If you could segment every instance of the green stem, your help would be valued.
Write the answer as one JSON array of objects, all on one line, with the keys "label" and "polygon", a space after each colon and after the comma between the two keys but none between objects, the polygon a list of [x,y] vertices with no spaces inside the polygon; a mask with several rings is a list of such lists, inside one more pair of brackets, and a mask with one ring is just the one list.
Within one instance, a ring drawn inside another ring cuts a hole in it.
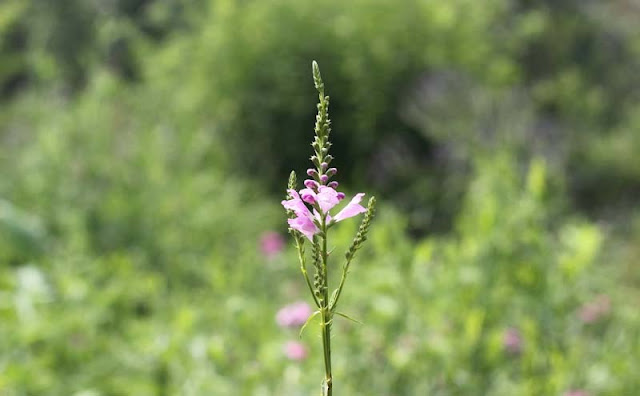
[{"label": "green stem", "polygon": [[344,264],[341,279],[338,288],[335,293],[335,298],[333,298],[332,303],[329,307],[329,308],[332,313],[335,309],[338,301],[342,292],[343,287],[346,281],[346,278],[348,273],[348,269],[352,259],[348,259]]},{"label": "green stem", "polygon": [[325,377],[323,385],[323,396],[332,396],[332,381],[331,358],[331,347],[330,343],[331,339],[331,325],[332,315],[329,307],[328,284],[328,264],[326,215],[322,215],[322,225],[323,241],[321,253],[322,255],[322,268],[325,285],[323,285],[323,295],[321,311],[322,317],[322,335],[325,369]]},{"label": "green stem", "polygon": [[330,344],[331,330],[331,324],[330,313],[325,307],[322,311],[322,336],[324,356],[325,368],[325,378],[323,384],[323,396],[332,396],[332,383],[331,360],[331,348]]},{"label": "green stem", "polygon": [[298,251],[298,255],[301,266],[301,271],[304,277],[312,296],[317,307],[320,309],[321,305],[316,296],[314,292],[314,289],[308,275],[306,268],[306,261],[304,257],[304,252],[300,241],[296,236],[296,246]]}]

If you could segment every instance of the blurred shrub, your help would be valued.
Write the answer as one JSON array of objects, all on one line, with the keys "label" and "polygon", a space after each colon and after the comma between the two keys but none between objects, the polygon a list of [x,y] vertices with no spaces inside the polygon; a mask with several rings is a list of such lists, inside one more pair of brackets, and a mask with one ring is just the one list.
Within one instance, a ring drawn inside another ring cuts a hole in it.
[{"label": "blurred shrub", "polygon": [[34,0],[5,0],[0,5],[0,56],[3,60],[0,65],[0,99],[12,97],[23,88],[52,85],[66,93],[80,93],[96,68],[106,67],[125,80],[132,81],[139,77],[139,50],[145,46],[160,42],[173,31],[184,29],[192,8],[201,5],[202,1],[166,0],[95,1],[63,0],[52,2],[41,2]]},{"label": "blurred shrub", "polygon": [[[307,147],[312,131],[315,97],[309,72],[311,59],[317,59],[321,65],[332,101],[330,113],[336,127],[333,135],[336,161],[339,169],[348,170],[349,181],[356,186],[372,182],[388,194],[401,198],[417,177],[433,182],[434,168],[428,168],[431,142],[417,135],[414,128],[400,121],[399,112],[402,99],[416,78],[434,68],[457,68],[484,81],[504,81],[512,78],[513,64],[492,38],[492,25],[502,9],[500,0],[480,3],[464,0],[444,2],[404,1],[401,6],[384,1],[326,2],[321,3],[279,0],[267,2],[212,1],[210,11],[204,15],[201,29],[177,38],[158,56],[153,56],[147,67],[147,78],[175,97],[176,102],[195,117],[213,122],[221,144],[225,146],[228,166],[233,171],[256,176],[274,191],[280,191],[279,181],[293,168],[300,170],[305,166],[306,156],[302,148]],[[413,197],[422,203],[433,202],[434,196]]]},{"label": "blurred shrub", "polygon": [[[492,141],[513,144],[523,130],[529,129],[519,148],[525,155],[521,165],[542,151],[557,172],[559,185],[566,174],[569,190],[581,207],[593,210],[614,196],[634,194],[640,184],[639,178],[623,169],[611,169],[593,147],[605,140],[636,149],[636,142],[622,129],[637,100],[638,31],[628,20],[638,12],[618,0],[603,4],[570,1],[518,0],[428,2],[407,0],[398,4],[381,1],[330,2],[317,3],[306,1],[169,0],[97,2],[59,1],[44,6],[11,0],[3,3],[0,22],[0,82],[9,96],[26,82],[45,82],[80,94],[104,68],[130,82],[145,82],[138,94],[151,100],[164,94],[178,119],[175,126],[182,132],[205,128],[223,149],[212,155],[223,157],[228,172],[255,176],[273,192],[280,191],[279,181],[291,169],[303,170],[305,157],[299,155],[312,131],[314,95],[308,71],[311,58],[320,61],[331,96],[337,164],[354,187],[369,184],[403,207],[410,216],[409,227],[421,234],[430,229],[449,229],[468,183],[468,163],[457,157],[492,134],[492,128],[503,128]],[[435,95],[418,107],[425,114],[408,116],[406,107],[424,95],[423,89]],[[421,122],[436,117],[438,122]]]},{"label": "blurred shrub", "polygon": [[[238,210],[233,206],[261,200],[261,192],[242,180],[228,178],[215,161],[208,158],[217,151],[211,137],[202,129],[186,133],[177,130],[173,125],[181,120],[169,112],[161,113],[158,109],[168,108],[161,96],[155,101],[138,97],[135,90],[127,90],[107,73],[97,77],[84,95],[69,103],[53,103],[50,108],[40,109],[32,105],[36,99],[27,96],[13,107],[11,115],[5,118],[7,127],[4,137],[12,151],[21,155],[0,157],[0,165],[11,172],[0,184],[2,195],[39,217],[55,242],[71,245],[72,250],[100,254],[122,251],[142,253],[149,262],[161,267],[170,263],[174,254],[185,254],[200,257],[210,251],[213,241],[228,240],[220,245],[220,258],[226,250],[234,256],[247,228],[239,225],[241,219],[260,221],[271,218],[272,212],[256,208],[255,217],[239,216],[238,221],[229,221]],[[261,231],[257,230],[252,233],[257,237]],[[237,225],[242,232],[233,231]]]},{"label": "blurred shrub", "polygon": [[[0,268],[0,367],[0,393],[5,394],[175,394],[230,393],[234,384],[225,373],[254,357],[254,347],[226,341],[232,335],[267,344],[275,329],[258,338],[252,328],[254,321],[271,322],[273,312],[260,308],[275,292],[257,247],[258,236],[273,223],[280,210],[263,199],[260,190],[243,180],[229,178],[211,161],[202,160],[213,152],[210,137],[201,130],[182,135],[173,128],[171,114],[159,114],[156,103],[137,96],[107,74],[98,75],[84,95],[69,102],[53,102],[46,108],[31,105],[40,99],[27,95],[3,115],[6,128],[2,139],[13,154],[0,156],[0,166],[8,171],[0,184],[0,195],[7,199],[0,208],[0,242],[3,249]],[[251,366],[240,375],[253,387]],[[191,375],[193,380],[188,387],[183,381]],[[225,372],[211,376],[214,367]],[[268,356],[279,356],[278,346]],[[19,202],[21,210],[8,203]]]},{"label": "blurred shrub", "polygon": [[[640,346],[633,336],[640,322],[624,313],[633,306],[603,273],[611,274],[611,267],[597,265],[603,236],[598,228],[583,221],[554,218],[544,205],[547,198],[546,167],[541,160],[532,161],[523,178],[509,155],[497,155],[478,164],[454,233],[451,237],[426,239],[410,250],[398,235],[405,224],[383,217],[371,236],[371,256],[363,257],[353,276],[360,279],[345,306],[360,305],[356,316],[366,318],[367,326],[350,330],[350,343],[338,366],[348,380],[347,390],[354,394],[367,394],[374,391],[383,394],[461,394],[522,395],[561,394],[568,389],[585,388],[592,394],[613,395],[631,393],[639,385],[632,373],[638,362],[630,355],[623,356],[613,352],[619,339],[627,351],[637,351]],[[594,322],[581,315],[583,304],[593,300],[596,293],[606,293],[613,300],[612,307],[602,305]],[[357,357],[365,349],[372,357]]]},{"label": "blurred shrub", "polygon": [[24,212],[17,208],[8,201],[0,200],[0,262],[10,264],[21,264],[31,258],[36,257],[44,250],[44,246],[45,232],[39,218]]},{"label": "blurred shrub", "polygon": [[[553,218],[545,208],[547,169],[543,161],[535,159],[523,175],[508,154],[478,162],[453,235],[425,239],[414,245],[404,234],[407,220],[389,205],[382,207],[369,244],[353,267],[344,305],[348,313],[365,322],[364,327],[345,321],[336,321],[335,367],[338,389],[346,394],[463,394],[521,395],[562,394],[566,389],[582,388],[599,395],[631,394],[637,387],[638,319],[631,300],[603,275],[611,269],[598,266],[603,235],[599,228],[582,220]],[[276,203],[242,202],[247,190],[224,180],[211,187],[206,177],[192,180],[209,192],[209,200],[192,201],[195,190],[182,186],[155,194],[141,211],[158,224],[151,231],[158,246],[136,236],[100,255],[74,248],[70,237],[38,264],[1,269],[3,301],[0,311],[1,389],[3,394],[92,394],[103,395],[146,394],[265,393],[307,394],[315,389],[320,372],[318,340],[307,332],[302,340],[311,348],[311,358],[299,363],[287,361],[282,349],[285,341],[298,335],[279,330],[274,317],[280,306],[305,296],[293,250],[267,260],[258,253],[259,231],[283,222],[262,214],[281,210]],[[337,229],[336,261],[357,224],[346,222]],[[137,200],[139,193],[132,187],[125,198],[118,190],[104,192],[106,201]],[[158,155],[137,170],[145,175],[163,162]],[[599,317],[586,321],[583,310],[597,303]],[[181,201],[194,204],[185,211],[180,208]],[[78,232],[100,235],[99,228]],[[155,190],[151,180],[143,188]]]},{"label": "blurred shrub", "polygon": [[[308,70],[310,59],[317,59],[323,67],[332,101],[331,110],[338,168],[349,169],[348,182],[355,187],[370,184],[410,212],[410,227],[418,231],[448,228],[468,183],[468,164],[455,159],[477,145],[513,145],[525,155],[521,166],[533,155],[544,155],[560,176],[555,184],[562,185],[565,173],[577,198],[596,203],[605,198],[596,191],[602,169],[584,158],[591,155],[586,145],[624,119],[624,108],[635,99],[628,86],[640,86],[632,66],[637,60],[629,34],[612,33],[590,14],[590,8],[571,2],[471,2],[463,0],[444,3],[406,1],[400,6],[386,2],[304,2],[281,0],[268,2],[211,1],[192,31],[174,36],[159,54],[147,57],[145,79],[175,99],[177,107],[202,124],[210,125],[224,151],[227,168],[238,174],[257,176],[271,191],[279,191],[278,181],[292,169],[303,170],[305,158],[300,153],[312,131],[314,96]],[[407,115],[407,105],[424,99],[422,90],[430,91],[431,98],[417,108],[424,115]],[[634,191],[637,180],[620,176],[621,190]],[[605,77],[612,67],[620,77],[614,81]],[[439,121],[424,124],[425,117]]]}]

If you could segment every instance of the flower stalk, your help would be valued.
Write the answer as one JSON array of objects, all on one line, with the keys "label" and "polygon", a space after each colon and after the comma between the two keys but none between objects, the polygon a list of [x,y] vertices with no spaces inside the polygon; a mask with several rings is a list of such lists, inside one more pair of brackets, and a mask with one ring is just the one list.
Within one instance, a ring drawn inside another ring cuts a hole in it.
[{"label": "flower stalk", "polygon": [[[301,333],[311,319],[319,315],[322,341],[325,375],[322,384],[322,396],[333,396],[333,380],[331,362],[331,332],[334,314],[353,320],[348,315],[336,311],[336,307],[343,290],[352,260],[366,239],[370,223],[375,213],[375,198],[371,198],[366,209],[360,205],[364,193],[357,193],[345,207],[333,217],[329,211],[345,199],[345,194],[337,191],[338,182],[330,180],[337,174],[337,169],[329,167],[333,159],[329,152],[331,145],[329,138],[331,130],[328,113],[329,97],[325,95],[324,86],[317,63],[313,61],[312,67],[314,84],[319,96],[318,111],[314,128],[315,136],[311,145],[315,153],[309,158],[316,168],[308,169],[306,173],[310,178],[304,181],[305,188],[297,192],[295,172],[291,172],[287,192],[287,199],[281,202],[287,211],[289,228],[297,250],[301,271],[317,308],[303,327]],[[362,214],[365,215],[353,241],[345,256],[339,285],[329,297],[329,269],[328,230],[340,221]],[[305,250],[305,244],[307,240],[311,243],[311,256],[313,264],[314,274],[312,282],[307,269]]]}]

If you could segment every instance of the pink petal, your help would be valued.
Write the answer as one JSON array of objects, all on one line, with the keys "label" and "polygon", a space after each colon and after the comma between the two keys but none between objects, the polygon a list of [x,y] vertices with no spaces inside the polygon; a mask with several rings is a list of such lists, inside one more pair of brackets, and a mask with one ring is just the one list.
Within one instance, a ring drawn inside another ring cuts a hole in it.
[{"label": "pink petal", "polygon": [[320,207],[325,214],[327,212],[339,203],[338,194],[333,188],[326,186],[320,186],[319,191],[317,195],[317,200]]},{"label": "pink petal", "polygon": [[357,193],[354,197],[334,218],[333,220],[336,222],[358,215],[358,214],[366,212],[366,209],[359,204],[365,194],[363,193]]},{"label": "pink petal", "polygon": [[288,219],[288,223],[290,227],[300,232],[304,235],[311,241],[313,240],[313,235],[320,231],[318,228],[313,222],[310,217],[304,216],[299,216],[293,219]]},{"label": "pink petal", "polygon": [[311,213],[296,191],[292,189],[288,190],[291,195],[293,199],[287,200],[283,200],[281,203],[285,209],[292,210],[298,216],[311,217]]}]

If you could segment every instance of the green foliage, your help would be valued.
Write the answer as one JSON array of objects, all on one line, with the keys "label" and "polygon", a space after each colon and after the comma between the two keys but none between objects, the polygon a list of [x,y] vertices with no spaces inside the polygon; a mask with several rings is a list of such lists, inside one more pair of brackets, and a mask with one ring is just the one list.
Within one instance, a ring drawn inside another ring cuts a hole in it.
[{"label": "green foliage", "polygon": [[[252,193],[240,182],[218,177],[214,169],[198,169],[198,161],[174,160],[181,153],[161,151],[157,133],[144,133],[145,128],[124,147],[83,139],[69,127],[60,130],[56,125],[70,118],[80,125],[88,104],[49,118],[49,127],[34,131],[42,159],[31,154],[15,166],[37,166],[42,179],[13,182],[23,207],[34,211],[5,217],[29,230],[37,213],[46,228],[33,235],[56,242],[45,256],[33,255],[37,263],[3,267],[1,275],[4,299],[0,335],[4,369],[0,377],[0,388],[4,394],[95,394],[104,395],[147,394],[268,393],[305,394],[315,390],[320,372],[314,359],[299,364],[286,362],[280,344],[290,336],[278,329],[272,318],[281,303],[305,296],[293,249],[270,261],[260,256],[256,246],[259,232],[281,223],[279,205],[246,198]],[[611,270],[597,267],[604,236],[599,228],[582,220],[553,218],[547,207],[546,167],[543,160],[533,161],[522,178],[508,153],[479,160],[453,235],[427,238],[414,243],[405,236],[407,220],[390,206],[384,206],[367,244],[351,267],[352,281],[343,298],[353,314],[364,321],[364,325],[336,321],[341,337],[336,338],[333,354],[337,393],[358,394],[558,394],[569,388],[582,387],[603,395],[628,394],[637,388],[638,319],[631,301],[609,281]],[[592,324],[580,321],[581,305],[606,292],[612,300],[612,311]],[[101,173],[76,171],[64,178],[53,160],[72,154],[72,148],[91,155],[72,157],[76,167]],[[516,327],[522,336],[521,352],[512,354],[504,347],[504,331]],[[348,247],[357,224],[346,223],[336,231],[338,249]],[[83,188],[70,197],[49,193],[57,189],[73,191],[72,185],[93,185],[99,181],[110,186],[97,192]],[[143,176],[138,183],[129,183],[121,165],[124,160],[137,165],[129,170]],[[304,338],[315,357],[321,353],[316,341],[307,333]],[[182,136],[160,135],[177,145]],[[56,145],[45,136],[58,129]],[[116,112],[122,104],[101,110]],[[133,211],[121,211],[140,201]],[[106,122],[104,135],[114,127]],[[113,166],[97,166],[107,160]]]},{"label": "green foliage", "polygon": [[[639,384],[627,369],[638,365],[635,358],[639,345],[633,336],[640,323],[622,313],[633,305],[614,290],[615,286],[600,279],[604,270],[596,267],[603,235],[597,227],[579,220],[558,221],[550,217],[544,203],[544,164],[533,161],[528,172],[528,184],[523,183],[509,156],[499,156],[479,165],[457,221],[457,231],[447,238],[426,238],[411,249],[397,237],[405,224],[382,216],[372,232],[372,250],[353,276],[359,278],[359,286],[347,303],[361,307],[356,316],[367,319],[363,337],[350,340],[341,368],[348,378],[362,378],[347,386],[348,393],[365,394],[375,391],[381,394],[461,394],[520,395],[561,394],[568,389],[585,388],[594,394],[613,395],[631,393]],[[580,305],[606,290],[613,301],[613,311],[593,324],[580,320]],[[522,338],[521,350],[511,352],[505,345],[505,332],[516,328]],[[617,336],[629,355],[612,354]],[[362,367],[354,363],[363,349],[375,355],[376,359],[362,358]],[[370,371],[384,375],[371,376]]]},{"label": "green foliage", "polygon": [[203,3],[199,0],[129,0],[106,1],[59,0],[54,2],[40,2],[36,0],[5,0],[0,5],[0,56],[2,60],[0,67],[0,99],[12,96],[25,86],[55,86],[71,92],[81,92],[95,68],[107,68],[127,81],[139,79],[140,50],[146,46],[160,42],[173,31],[184,29],[193,8]]},{"label": "green foliage", "polygon": [[[410,83],[428,68],[449,66],[475,73],[488,61],[490,70],[496,69],[493,64],[509,64],[508,60],[496,53],[487,37],[492,21],[500,7],[498,1],[480,3],[462,0],[443,3],[433,2],[405,1],[402,7],[383,1],[357,1],[347,3],[333,0],[320,3],[278,0],[267,2],[215,1],[206,17],[207,22],[201,30],[174,40],[159,56],[154,56],[146,76],[155,83],[181,87],[178,95],[189,97],[192,111],[207,114],[214,118],[219,132],[229,148],[228,160],[233,169],[249,175],[259,172],[269,186],[277,186],[275,181],[292,167],[302,168],[306,159],[299,155],[300,148],[306,146],[312,133],[309,123],[314,113],[307,66],[310,59],[317,59],[322,64],[335,100],[332,107],[333,119],[340,129],[333,140],[338,167],[355,157],[364,159],[349,167],[352,180],[361,179],[374,156],[393,138],[410,139],[424,147],[399,120],[397,113],[402,93]],[[492,72],[486,79],[501,79]],[[389,178],[404,176],[395,171]]]}]

